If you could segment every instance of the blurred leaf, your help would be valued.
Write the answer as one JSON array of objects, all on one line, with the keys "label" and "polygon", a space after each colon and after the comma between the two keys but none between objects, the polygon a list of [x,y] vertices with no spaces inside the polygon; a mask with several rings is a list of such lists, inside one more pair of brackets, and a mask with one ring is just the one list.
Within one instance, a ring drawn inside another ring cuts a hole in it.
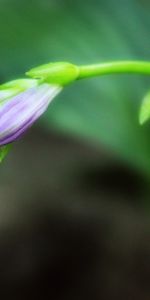
[{"label": "blurred leaf", "polygon": [[146,96],[145,96],[143,101],[142,104],[140,111],[140,115],[139,120],[141,125],[145,123],[150,117],[150,91],[147,95],[146,93]]},{"label": "blurred leaf", "polygon": [[[0,23],[0,34],[1,80],[6,80],[14,78],[32,67],[52,61],[68,61],[79,64],[101,62],[109,60],[122,59],[136,59],[149,60],[150,54],[150,41],[149,37],[150,25],[149,11],[150,7],[150,3],[137,0],[87,0],[82,1],[78,0],[74,1],[68,0],[24,0],[20,1],[16,0],[1,0]],[[139,127],[138,117],[140,104],[143,95],[149,87],[149,78],[138,76],[112,76],[99,79],[95,79],[79,82],[74,85],[67,88],[52,104],[42,120],[47,127],[51,126],[99,141],[104,144],[108,145],[111,149],[115,149],[122,158],[137,166],[150,174],[150,136],[149,127]]]}]

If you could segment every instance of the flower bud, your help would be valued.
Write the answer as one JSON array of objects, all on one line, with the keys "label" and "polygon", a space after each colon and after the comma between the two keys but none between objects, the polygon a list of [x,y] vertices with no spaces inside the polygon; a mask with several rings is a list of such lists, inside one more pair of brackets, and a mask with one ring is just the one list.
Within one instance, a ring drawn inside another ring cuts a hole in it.
[{"label": "flower bud", "polygon": [[39,85],[37,80],[27,79],[29,80],[24,80],[19,83],[18,81],[12,82],[4,85],[0,87],[0,146],[8,144],[14,141],[24,134],[25,131],[43,114],[54,97],[61,91],[62,87],[57,85],[52,85],[45,83]]}]

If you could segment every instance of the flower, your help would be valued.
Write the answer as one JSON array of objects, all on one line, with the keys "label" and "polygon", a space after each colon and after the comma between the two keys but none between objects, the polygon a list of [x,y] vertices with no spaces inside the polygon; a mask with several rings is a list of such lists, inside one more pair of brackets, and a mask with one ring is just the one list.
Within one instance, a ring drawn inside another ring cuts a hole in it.
[{"label": "flower", "polygon": [[23,135],[28,128],[43,114],[52,100],[62,89],[65,86],[77,79],[79,71],[77,66],[64,62],[59,62],[57,63],[51,63],[34,68],[29,71],[25,74],[31,78],[29,79],[20,79],[9,82],[0,86],[0,147],[11,143],[16,140]]},{"label": "flower", "polygon": [[34,79],[26,79],[24,80],[19,80],[13,81],[4,85],[0,86],[0,146],[2,146],[11,143],[16,140],[23,135],[26,131],[46,110],[48,106],[54,97],[62,90],[62,86],[52,84],[44,83],[39,83],[39,81]]}]

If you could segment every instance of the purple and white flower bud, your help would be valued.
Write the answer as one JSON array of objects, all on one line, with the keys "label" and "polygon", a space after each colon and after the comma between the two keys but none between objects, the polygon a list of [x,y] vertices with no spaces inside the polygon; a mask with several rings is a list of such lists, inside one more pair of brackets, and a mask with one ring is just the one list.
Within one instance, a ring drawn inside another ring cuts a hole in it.
[{"label": "purple and white flower bud", "polygon": [[4,89],[0,89],[0,146],[8,144],[12,142],[21,137],[24,132],[45,112],[48,106],[52,100],[62,89],[62,87],[57,85],[52,85],[45,83],[31,87],[21,92],[14,96],[12,90],[12,93]]}]

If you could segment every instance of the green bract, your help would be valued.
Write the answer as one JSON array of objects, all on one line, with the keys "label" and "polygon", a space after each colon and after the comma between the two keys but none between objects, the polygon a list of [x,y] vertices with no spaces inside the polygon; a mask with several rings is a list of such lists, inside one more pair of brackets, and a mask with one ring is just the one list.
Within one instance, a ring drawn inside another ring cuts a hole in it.
[{"label": "green bract", "polygon": [[0,102],[2,102],[6,99],[10,97],[12,97],[32,87],[34,87],[38,85],[38,81],[33,79],[17,79],[19,80],[14,80],[1,85],[0,86]]},{"label": "green bract", "polygon": [[26,75],[32,78],[40,79],[47,83],[54,84],[62,85],[63,86],[68,84],[74,81],[78,78],[79,72],[79,68],[76,66],[70,63],[64,62],[58,62],[56,63],[51,63],[43,65],[40,66],[32,69],[26,73]]}]

